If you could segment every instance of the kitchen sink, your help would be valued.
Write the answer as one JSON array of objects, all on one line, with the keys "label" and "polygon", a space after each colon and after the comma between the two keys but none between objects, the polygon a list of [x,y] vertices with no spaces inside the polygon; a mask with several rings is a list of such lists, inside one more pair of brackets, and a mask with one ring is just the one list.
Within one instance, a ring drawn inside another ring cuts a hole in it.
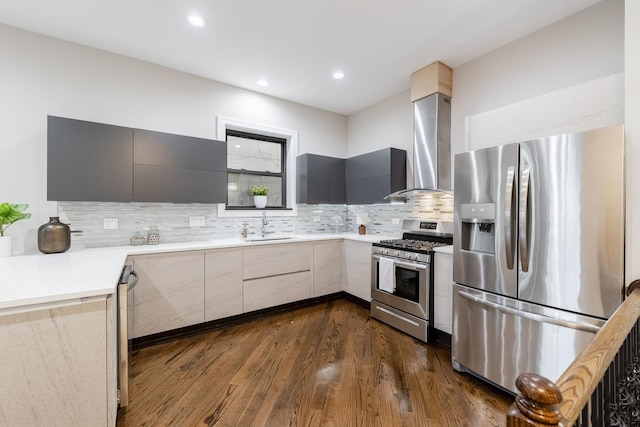
[{"label": "kitchen sink", "polygon": [[274,236],[270,237],[266,236],[268,237],[259,237],[243,238],[242,240],[246,242],[259,242],[272,241],[276,241],[287,240],[296,239],[296,237],[288,236]]}]

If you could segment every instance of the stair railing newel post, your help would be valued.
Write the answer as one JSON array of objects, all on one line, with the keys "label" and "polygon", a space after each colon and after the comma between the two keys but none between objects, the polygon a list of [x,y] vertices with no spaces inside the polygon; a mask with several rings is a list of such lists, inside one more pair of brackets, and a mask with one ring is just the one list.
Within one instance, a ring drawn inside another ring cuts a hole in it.
[{"label": "stair railing newel post", "polygon": [[525,373],[519,375],[516,381],[516,386],[520,392],[516,397],[507,414],[507,427],[519,427],[562,426],[561,422],[562,418],[559,406],[562,401],[562,393],[555,383],[548,379],[540,375],[532,373]]}]

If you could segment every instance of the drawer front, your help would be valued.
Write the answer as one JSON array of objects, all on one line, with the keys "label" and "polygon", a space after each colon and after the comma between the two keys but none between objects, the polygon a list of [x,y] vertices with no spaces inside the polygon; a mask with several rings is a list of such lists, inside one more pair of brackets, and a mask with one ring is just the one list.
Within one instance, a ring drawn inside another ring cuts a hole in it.
[{"label": "drawer front", "polygon": [[313,248],[312,244],[303,243],[297,244],[288,244],[267,245],[250,248],[245,248],[243,254],[243,278],[244,280],[311,270]]},{"label": "drawer front", "polygon": [[311,275],[310,271],[301,272],[271,277],[261,278],[243,281],[243,312],[248,312],[306,299],[312,297]]}]

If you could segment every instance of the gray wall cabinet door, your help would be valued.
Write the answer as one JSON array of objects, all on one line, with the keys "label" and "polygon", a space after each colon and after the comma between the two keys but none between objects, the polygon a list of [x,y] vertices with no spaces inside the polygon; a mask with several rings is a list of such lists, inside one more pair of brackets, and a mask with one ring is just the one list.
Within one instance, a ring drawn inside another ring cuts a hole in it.
[{"label": "gray wall cabinet door", "polygon": [[134,156],[133,197],[135,201],[148,202],[204,203],[222,203],[226,202],[227,178],[227,146],[225,142],[136,129],[134,133]]},{"label": "gray wall cabinet door", "polygon": [[344,159],[340,159],[331,157],[312,154],[304,154],[297,157],[297,203],[319,204],[321,203],[342,204],[346,201],[345,195],[346,191],[344,176]]},{"label": "gray wall cabinet door", "polygon": [[223,203],[226,199],[226,187],[216,184],[222,182],[226,183],[227,172],[200,170],[162,166],[134,165],[134,200],[141,202],[203,203]]},{"label": "gray wall cabinet door", "polygon": [[346,204],[346,192],[345,169],[346,159],[331,158],[330,173],[330,198],[329,203],[334,204]]},{"label": "gray wall cabinet door", "polygon": [[345,173],[346,177],[346,204],[360,204],[387,203],[384,197],[393,192],[401,190],[406,188],[406,151],[394,148],[388,148],[346,159]]},{"label": "gray wall cabinet door", "polygon": [[58,117],[48,115],[47,132],[47,199],[58,201],[99,201],[132,202],[133,158],[133,130],[129,128]]},{"label": "gray wall cabinet door", "polygon": [[227,171],[226,142],[145,130],[134,129],[134,163],[147,165],[166,166],[189,169],[217,171]]}]

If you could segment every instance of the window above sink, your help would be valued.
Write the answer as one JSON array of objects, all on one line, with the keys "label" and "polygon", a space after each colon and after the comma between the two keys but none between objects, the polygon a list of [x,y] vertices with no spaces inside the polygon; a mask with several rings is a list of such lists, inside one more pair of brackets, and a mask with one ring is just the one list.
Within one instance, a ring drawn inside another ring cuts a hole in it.
[{"label": "window above sink", "polygon": [[[248,197],[248,190],[253,185],[267,185],[270,189],[270,194],[277,186],[280,193],[277,206],[272,202],[266,206],[270,216],[297,216],[297,210],[295,197],[296,191],[296,159],[298,148],[298,131],[218,116],[217,121],[217,137],[226,141],[228,133],[233,136],[245,134],[258,135],[268,138],[264,141],[259,139],[248,143],[254,145],[252,150],[262,150],[266,148],[268,154],[264,155],[262,159],[248,161],[249,165],[262,166],[268,165],[266,171],[248,169],[246,166],[237,168],[241,164],[232,160],[228,165],[228,186],[232,186],[235,181],[235,190],[228,188],[227,204],[218,204],[218,217],[259,217],[264,209],[256,209],[251,198],[249,203],[245,200],[244,205],[233,205],[238,202],[232,192],[247,192],[244,197]],[[282,150],[280,157],[281,163],[280,172],[272,172],[274,161],[277,157],[273,145],[263,145],[263,142],[274,144],[274,140],[282,141],[280,146]],[[268,181],[251,181],[257,177]],[[235,145],[233,138],[233,149],[238,149]]]}]

